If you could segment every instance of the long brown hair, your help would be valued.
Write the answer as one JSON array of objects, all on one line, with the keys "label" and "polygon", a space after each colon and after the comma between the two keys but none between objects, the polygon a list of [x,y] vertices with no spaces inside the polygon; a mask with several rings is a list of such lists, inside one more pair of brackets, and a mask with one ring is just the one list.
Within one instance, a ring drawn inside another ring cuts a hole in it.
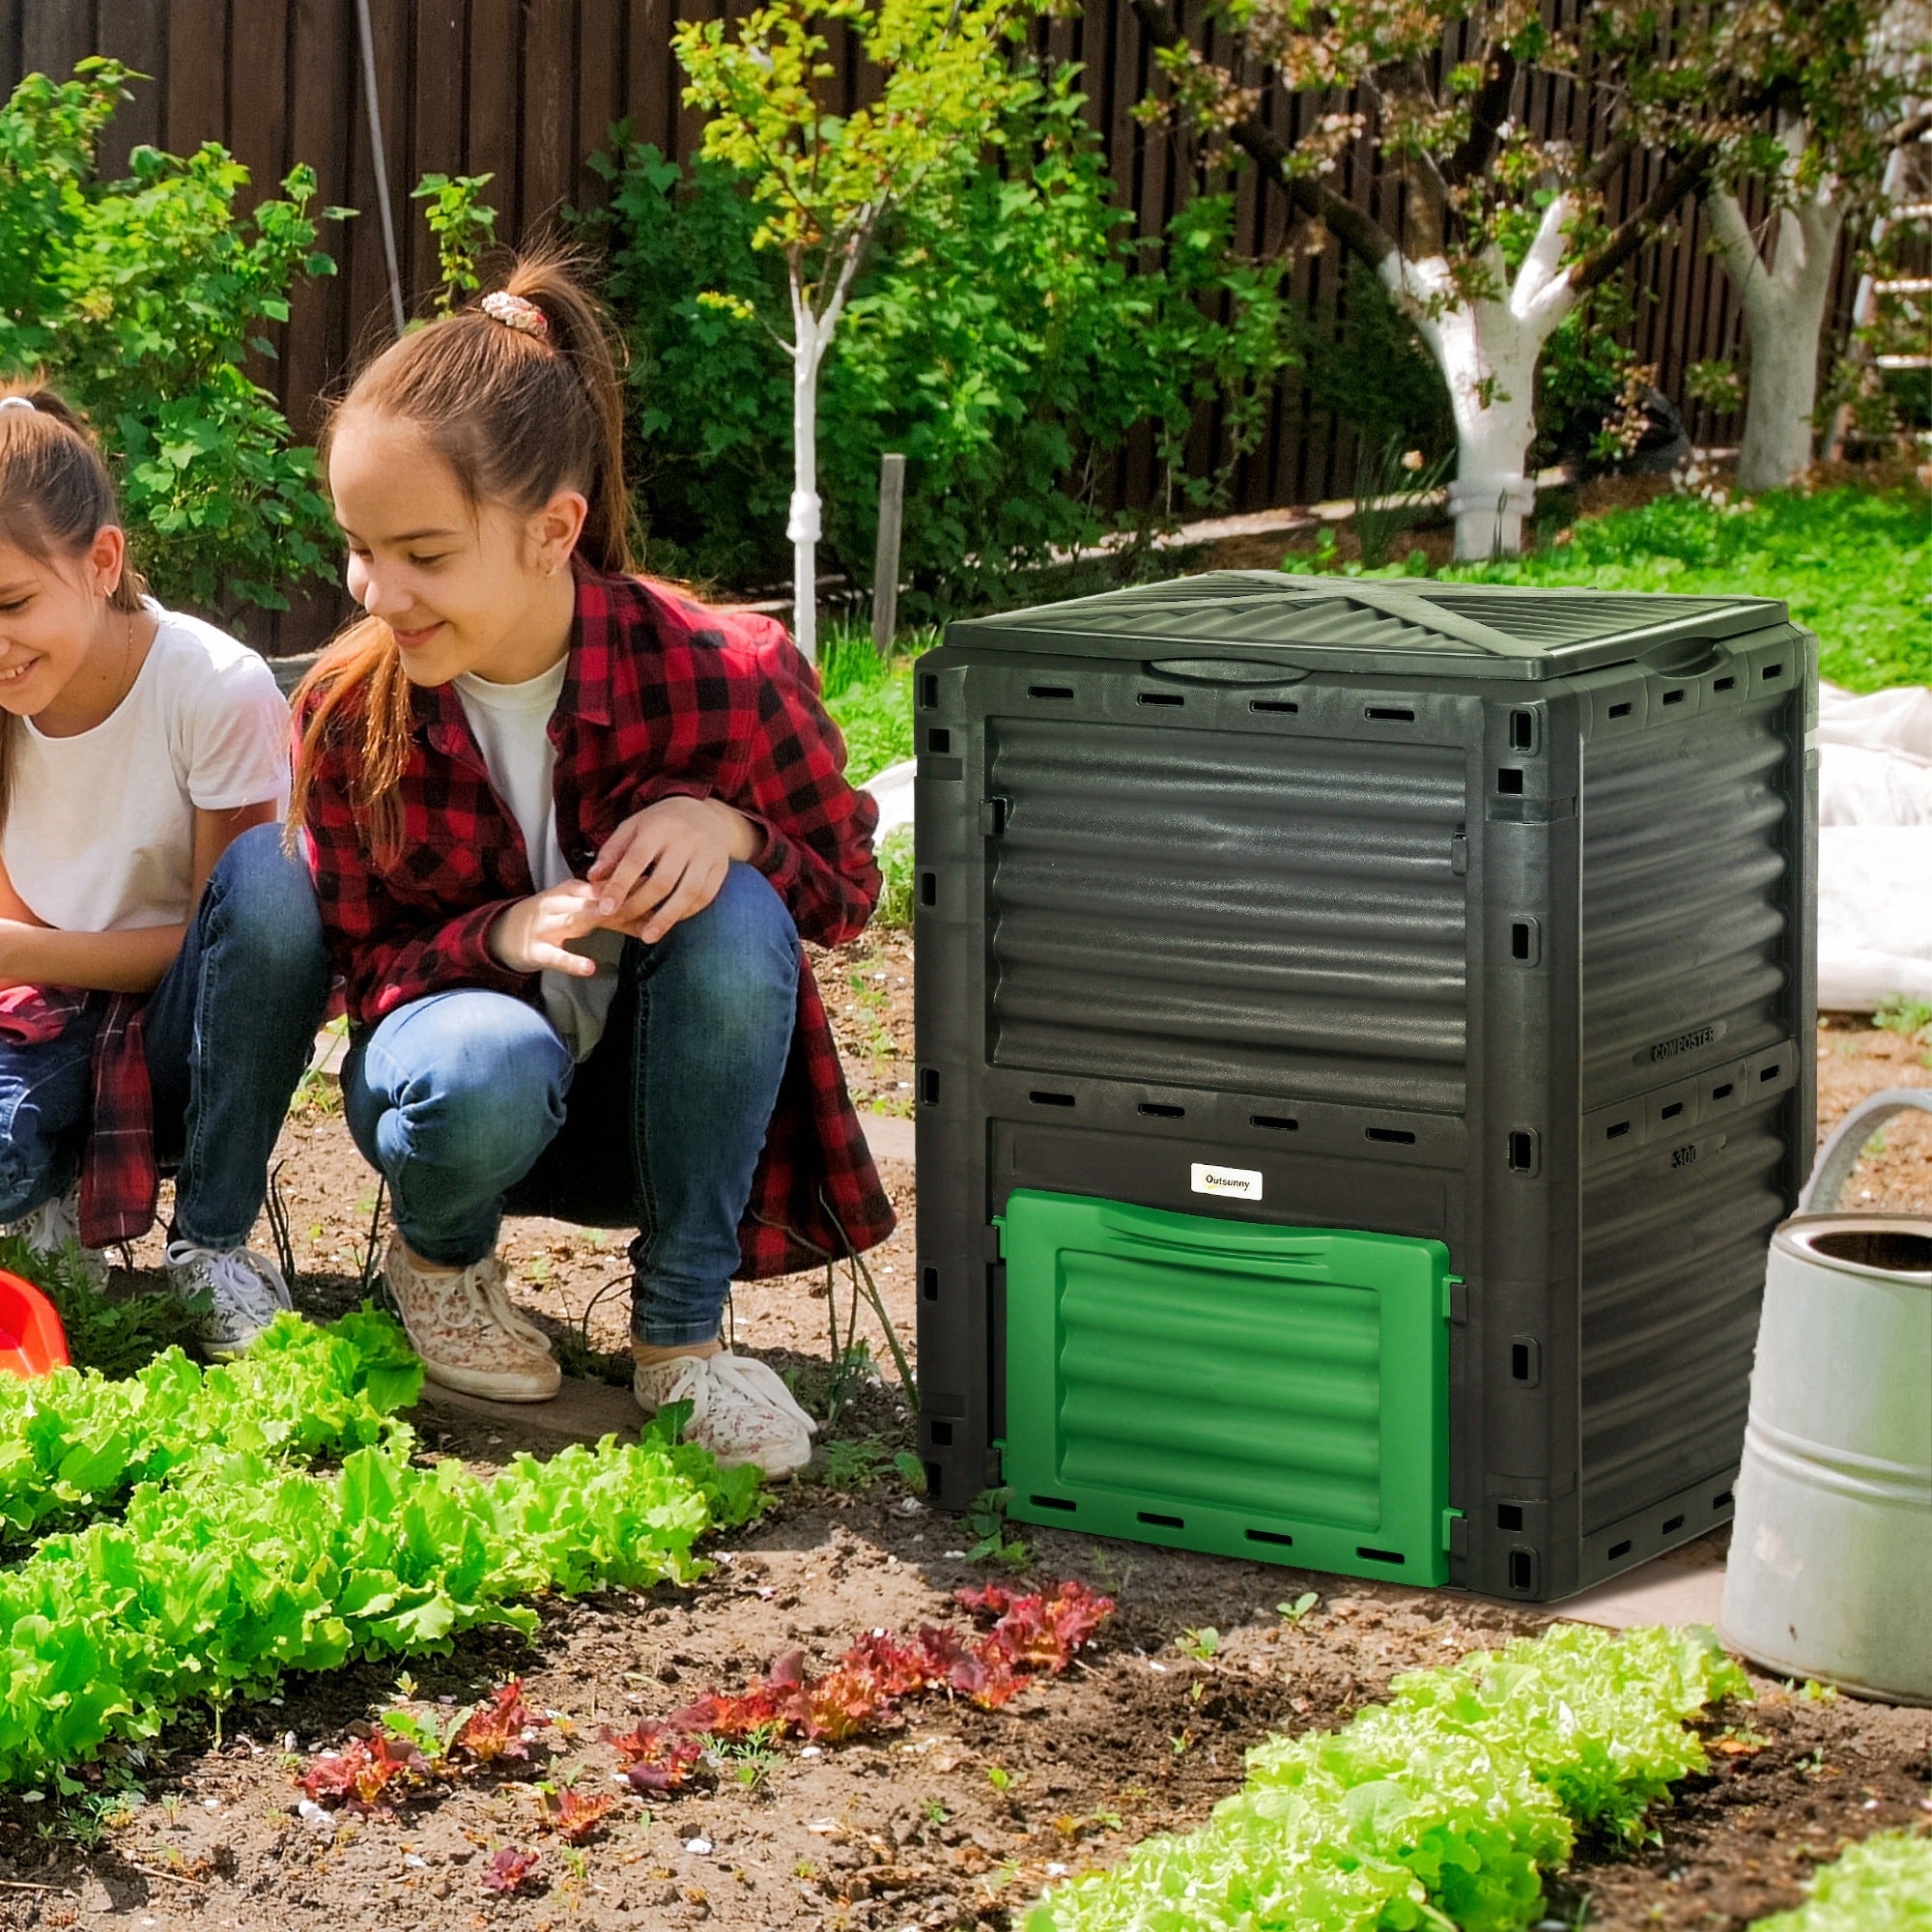
[{"label": "long brown hair", "polygon": [[[519,513],[533,513],[564,489],[581,491],[589,507],[575,553],[600,573],[630,573],[629,504],[622,461],[623,358],[604,313],[560,252],[521,256],[503,288],[536,307],[547,326],[540,336],[494,319],[479,302],[402,337],[365,366],[332,412],[322,444],[325,465],[331,437],[346,416],[365,411],[411,423],[449,466],[471,507],[497,501]],[[358,694],[362,719],[350,793],[371,852],[393,852],[402,838],[398,785],[409,756],[413,717],[412,690],[388,624],[371,615],[355,622],[332,643],[298,687],[293,702],[300,727],[289,818],[291,841],[303,819],[318,761]]]},{"label": "long brown hair", "polygon": [[[0,543],[21,552],[37,563],[70,562],[83,554],[102,528],[120,525],[114,488],[99,447],[84,418],[43,380],[0,382],[0,398],[21,398],[32,407],[0,409]],[[4,824],[11,789],[15,720],[0,712],[0,824]],[[148,585],[129,563],[107,598],[112,609],[137,612]]]}]

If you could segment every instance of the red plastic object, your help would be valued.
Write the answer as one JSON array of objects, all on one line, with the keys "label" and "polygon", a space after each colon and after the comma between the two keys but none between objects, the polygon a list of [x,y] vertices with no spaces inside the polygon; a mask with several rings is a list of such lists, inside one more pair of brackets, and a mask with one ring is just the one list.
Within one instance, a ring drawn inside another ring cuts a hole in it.
[{"label": "red plastic object", "polygon": [[38,1289],[14,1274],[0,1271],[0,1372],[30,1378],[69,1364],[71,1359],[63,1324],[53,1306]]}]

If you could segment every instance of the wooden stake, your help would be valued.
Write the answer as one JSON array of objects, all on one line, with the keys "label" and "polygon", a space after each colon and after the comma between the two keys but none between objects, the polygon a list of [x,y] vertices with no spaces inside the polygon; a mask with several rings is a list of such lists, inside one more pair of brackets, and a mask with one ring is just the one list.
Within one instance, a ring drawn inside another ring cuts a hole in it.
[{"label": "wooden stake", "polygon": [[896,606],[902,531],[905,464],[903,453],[882,454],[872,616],[872,634],[876,651],[882,660],[890,656],[896,628]]}]

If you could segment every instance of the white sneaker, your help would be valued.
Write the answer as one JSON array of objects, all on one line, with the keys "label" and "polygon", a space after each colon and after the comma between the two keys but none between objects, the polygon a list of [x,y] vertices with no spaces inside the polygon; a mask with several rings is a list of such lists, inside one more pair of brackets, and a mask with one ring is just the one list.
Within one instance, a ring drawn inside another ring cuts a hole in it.
[{"label": "white sneaker", "polygon": [[676,1402],[690,1402],[692,1409],[683,1437],[709,1450],[724,1468],[753,1463],[773,1477],[793,1474],[810,1461],[814,1422],[804,1412],[779,1377],[762,1363],[725,1351],[710,1356],[675,1356],[656,1364],[636,1366],[633,1394],[647,1414]]},{"label": "white sneaker", "polygon": [[400,1237],[392,1237],[384,1260],[384,1277],[406,1329],[430,1379],[452,1389],[500,1401],[540,1402],[555,1395],[561,1383],[560,1370],[547,1349],[525,1338],[529,1325],[510,1311],[500,1286],[500,1265],[494,1257],[460,1270],[422,1266],[412,1261]]},{"label": "white sneaker", "polygon": [[71,1244],[78,1254],[81,1276],[97,1293],[104,1291],[108,1283],[109,1264],[106,1251],[79,1244],[79,1191],[77,1182],[65,1195],[51,1199],[20,1219],[0,1225],[0,1236],[20,1238],[36,1255],[56,1260]]},{"label": "white sneaker", "polygon": [[291,1293],[276,1263],[259,1252],[245,1247],[220,1251],[171,1240],[165,1251],[166,1273],[172,1291],[185,1301],[206,1293],[212,1303],[197,1322],[197,1334],[206,1354],[222,1361],[243,1352],[281,1313],[294,1308]]}]

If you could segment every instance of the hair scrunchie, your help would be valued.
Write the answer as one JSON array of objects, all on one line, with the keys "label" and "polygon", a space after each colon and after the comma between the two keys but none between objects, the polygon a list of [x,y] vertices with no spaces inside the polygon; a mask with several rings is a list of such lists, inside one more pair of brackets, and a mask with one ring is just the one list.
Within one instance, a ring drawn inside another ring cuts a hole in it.
[{"label": "hair scrunchie", "polygon": [[541,339],[547,338],[550,327],[548,318],[536,304],[524,298],[505,291],[496,291],[483,297],[479,307],[494,320],[510,329]]}]

